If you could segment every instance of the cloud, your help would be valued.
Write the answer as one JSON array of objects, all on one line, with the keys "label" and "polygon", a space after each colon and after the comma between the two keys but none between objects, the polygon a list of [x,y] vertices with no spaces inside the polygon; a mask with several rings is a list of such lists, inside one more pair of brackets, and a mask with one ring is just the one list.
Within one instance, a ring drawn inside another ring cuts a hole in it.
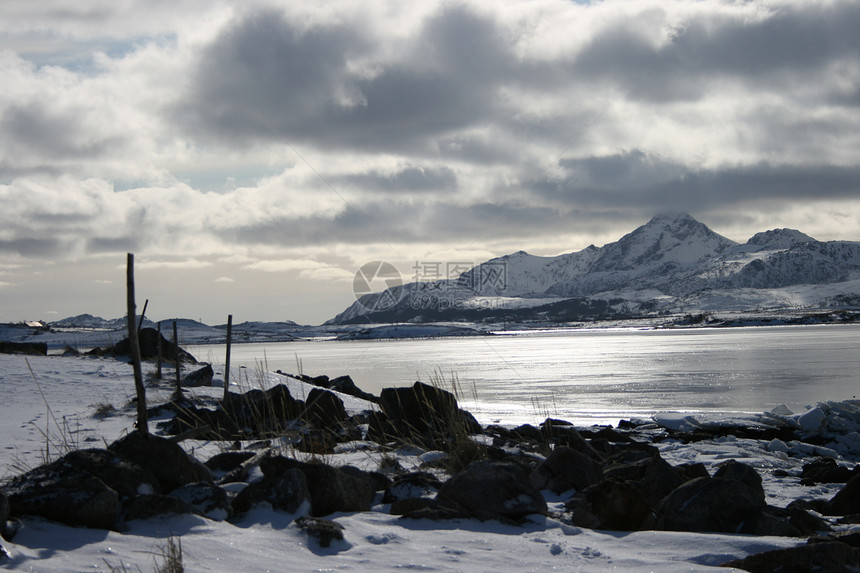
[{"label": "cloud", "polygon": [[234,283],[235,281],[236,280],[230,277],[221,276],[214,279],[214,282],[219,283]]},{"label": "cloud", "polygon": [[135,266],[140,269],[167,269],[194,270],[210,267],[214,264],[212,262],[190,259],[179,261],[153,260],[136,261]]},{"label": "cloud", "polygon": [[95,2],[80,6],[50,1],[0,4],[0,265],[17,264],[16,285],[50,261],[113,266],[129,251],[153,271],[209,267],[208,281],[235,269],[291,273],[291,288],[316,293],[326,281],[347,281],[352,269],[366,260],[409,260],[414,253],[473,251],[502,256],[505,248],[560,252],[619,237],[659,211],[684,209],[707,223],[718,222],[742,239],[767,225],[797,227],[818,237],[860,237],[860,220],[844,214],[858,208],[860,132],[860,6],[852,0],[747,2],[653,0],[583,3],[560,0],[473,0],[406,3],[389,0],[300,2],[261,0],[243,4],[191,0],[171,4]]}]

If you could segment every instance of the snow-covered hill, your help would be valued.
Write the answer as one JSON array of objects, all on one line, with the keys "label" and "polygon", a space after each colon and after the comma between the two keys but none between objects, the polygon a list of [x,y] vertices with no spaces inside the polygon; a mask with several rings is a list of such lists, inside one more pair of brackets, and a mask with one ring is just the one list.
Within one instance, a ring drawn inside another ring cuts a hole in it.
[{"label": "snow-covered hill", "polygon": [[[859,299],[856,280],[860,279],[860,242],[846,241],[821,242],[795,229],[777,229],[758,233],[742,245],[718,234],[687,214],[659,215],[613,243],[553,257],[534,256],[523,251],[491,259],[461,274],[459,279],[407,284],[394,290],[368,294],[329,322],[333,323],[453,320],[508,320],[512,308],[519,311],[514,319],[539,318],[552,321],[559,302],[575,300],[583,318],[593,314],[641,314],[697,310],[697,301],[708,301],[701,310],[743,310],[751,308],[776,308],[817,307],[854,304]],[[534,307],[534,317],[521,309]]]}]

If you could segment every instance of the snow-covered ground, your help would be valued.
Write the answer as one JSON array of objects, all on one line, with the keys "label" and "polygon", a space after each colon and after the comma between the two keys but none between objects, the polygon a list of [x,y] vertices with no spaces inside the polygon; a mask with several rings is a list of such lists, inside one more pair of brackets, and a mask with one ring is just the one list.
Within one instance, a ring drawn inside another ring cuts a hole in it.
[{"label": "snow-covered ground", "polygon": [[[186,571],[491,571],[495,573],[531,571],[712,571],[723,562],[766,550],[803,544],[805,539],[648,531],[629,533],[589,530],[566,525],[550,517],[535,515],[522,527],[472,520],[435,521],[402,519],[388,514],[386,505],[378,504],[371,512],[335,514],[332,518],[345,528],[345,539],[324,550],[297,528],[293,516],[259,506],[237,523],[213,521],[197,516],[173,516],[134,521],[122,532],[70,527],[28,517],[12,542],[1,542],[9,556],[0,562],[5,569],[25,571],[152,571],[160,561],[169,536],[180,540]],[[132,428],[134,409],[128,404],[133,392],[132,368],[116,359],[73,357],[0,355],[0,430],[3,452],[2,476],[13,475],[73,448],[100,447],[122,436]],[[670,464],[701,461],[713,472],[714,465],[731,457],[752,465],[762,474],[769,504],[783,507],[796,498],[831,498],[841,485],[801,486],[797,477],[774,477],[777,468],[796,475],[805,460],[797,446],[728,437],[689,445],[665,441],[658,446]],[[365,442],[342,447],[325,461],[377,470],[384,454]],[[302,397],[311,387],[265,372],[230,373],[238,391],[280,382],[288,383],[294,396]],[[147,399],[152,404],[167,400],[172,384],[148,380]],[[185,446],[202,460],[221,450],[222,443],[186,441]],[[395,453],[403,467],[415,469],[428,454],[415,449]],[[570,495],[546,493],[550,508],[559,508]],[[686,417],[658,419],[665,426],[700,423]],[[218,386],[193,390],[201,396],[219,396],[224,390]],[[369,408],[369,403],[346,396],[348,410]],[[822,422],[818,414],[807,416],[806,423]],[[222,373],[216,372],[216,381],[223,384]],[[106,417],[96,415],[113,409]]]}]

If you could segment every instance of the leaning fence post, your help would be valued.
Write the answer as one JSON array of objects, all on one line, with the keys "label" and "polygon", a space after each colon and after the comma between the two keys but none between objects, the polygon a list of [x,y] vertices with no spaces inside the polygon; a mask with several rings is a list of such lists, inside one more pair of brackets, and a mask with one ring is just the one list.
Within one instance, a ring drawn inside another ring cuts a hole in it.
[{"label": "leaning fence post", "polygon": [[138,431],[144,434],[148,434],[147,407],[141,365],[141,357],[135,312],[136,312],[134,281],[134,257],[133,253],[127,253],[127,321],[128,335],[131,352],[137,401],[137,408],[138,414],[137,425]]},{"label": "leaning fence post", "polygon": [[156,379],[161,381],[162,377],[162,362],[163,364],[162,345],[161,322],[160,320],[157,325],[157,362]]},{"label": "leaning fence post", "polygon": [[181,381],[181,374],[180,351],[177,333],[177,324],[174,320],[172,324],[173,330],[173,341],[176,353],[175,366],[175,380],[176,388],[174,394],[175,400],[180,400],[182,396]]},{"label": "leaning fence post", "polygon": [[232,328],[232,313],[228,317],[226,341],[226,354],[224,380],[224,392],[223,397],[225,401],[228,397],[230,368],[231,350]]}]

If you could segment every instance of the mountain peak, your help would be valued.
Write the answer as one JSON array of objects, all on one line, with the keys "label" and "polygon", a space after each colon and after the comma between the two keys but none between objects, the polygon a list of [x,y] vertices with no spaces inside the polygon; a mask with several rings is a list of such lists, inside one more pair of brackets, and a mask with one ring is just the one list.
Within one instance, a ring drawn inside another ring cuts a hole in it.
[{"label": "mountain peak", "polygon": [[594,269],[602,271],[629,270],[655,264],[664,264],[668,263],[686,265],[721,253],[737,243],[716,233],[687,213],[669,213],[655,216],[646,224],[639,227],[615,243],[605,246],[602,254]]},{"label": "mountain peak", "polygon": [[763,248],[773,248],[786,249],[798,244],[815,241],[815,239],[797,230],[785,228],[781,228],[758,233],[748,240],[748,244]]}]

